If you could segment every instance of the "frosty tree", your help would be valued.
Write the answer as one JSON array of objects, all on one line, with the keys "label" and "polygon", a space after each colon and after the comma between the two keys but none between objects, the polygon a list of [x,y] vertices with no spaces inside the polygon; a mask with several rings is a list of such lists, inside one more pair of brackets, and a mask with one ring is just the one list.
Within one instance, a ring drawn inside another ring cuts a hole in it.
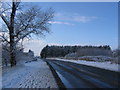
[{"label": "frosty tree", "polygon": [[[31,6],[33,7],[29,7],[26,9],[22,9],[21,5],[19,4],[21,3],[17,1],[19,0],[12,0],[11,4],[6,2],[2,3],[2,6],[0,12],[0,16],[4,22],[7,28],[8,29],[4,29],[4,27],[2,31],[3,34],[1,35],[2,41],[7,43],[10,47],[10,60],[11,66],[15,66],[16,64],[16,58],[15,60],[16,52],[15,54],[17,44],[20,42],[21,42],[26,38],[30,38],[34,35],[40,36],[38,35],[43,35],[44,32],[49,32],[49,26],[52,25],[48,22],[52,20],[54,16],[54,12],[51,8],[45,11],[41,10],[42,9],[37,7]],[[8,6],[7,8],[4,4],[6,3]],[[8,33],[8,36],[7,36],[3,33]]]}]

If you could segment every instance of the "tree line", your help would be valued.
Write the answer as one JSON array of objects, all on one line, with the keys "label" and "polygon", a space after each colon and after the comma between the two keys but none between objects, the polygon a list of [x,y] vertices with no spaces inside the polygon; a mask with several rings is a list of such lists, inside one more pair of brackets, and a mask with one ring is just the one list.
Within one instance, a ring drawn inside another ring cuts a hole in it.
[{"label": "tree line", "polygon": [[[76,46],[78,45],[72,46],[58,46],[52,45],[54,46],[47,46],[49,45],[45,46],[42,50],[40,54],[41,58],[52,57],[63,57],[67,55],[67,54],[74,53],[78,53],[79,56],[90,55],[88,54],[93,55],[103,55],[101,54],[106,55],[110,55],[112,51],[111,50],[110,46],[109,45],[97,46]],[[82,55],[79,53],[84,53]],[[98,54],[95,53],[99,52],[98,53]]]}]

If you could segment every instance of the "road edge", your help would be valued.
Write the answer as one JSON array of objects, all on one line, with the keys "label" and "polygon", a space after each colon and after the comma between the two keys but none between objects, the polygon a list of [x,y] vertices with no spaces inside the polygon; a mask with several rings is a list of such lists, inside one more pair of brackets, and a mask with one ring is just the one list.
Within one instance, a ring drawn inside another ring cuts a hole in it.
[{"label": "road edge", "polygon": [[62,81],[59,77],[57,73],[54,69],[49,63],[48,61],[44,60],[46,62],[50,69],[57,83],[59,89],[63,89],[66,90],[66,88]]}]

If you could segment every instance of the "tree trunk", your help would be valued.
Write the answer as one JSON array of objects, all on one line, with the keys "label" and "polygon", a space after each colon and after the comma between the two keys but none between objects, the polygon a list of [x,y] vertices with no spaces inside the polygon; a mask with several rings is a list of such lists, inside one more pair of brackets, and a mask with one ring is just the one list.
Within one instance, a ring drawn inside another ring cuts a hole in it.
[{"label": "tree trunk", "polygon": [[11,27],[10,34],[10,59],[11,67],[16,65],[16,60],[15,55],[16,57],[15,48],[14,35],[13,36],[14,32],[14,28]]},{"label": "tree trunk", "polygon": [[15,45],[14,36],[14,21],[16,8],[15,6],[15,2],[12,2],[13,5],[12,10],[10,21],[10,27],[9,31],[10,35],[9,33],[10,37],[10,59],[11,67],[16,65],[16,60],[15,55],[16,57],[15,49],[16,43]]},{"label": "tree trunk", "polygon": [[0,16],[6,24],[9,30],[9,34],[10,42],[8,42],[10,45],[10,61],[11,67],[16,65],[16,52],[15,48],[16,50],[16,45],[14,31],[14,24],[15,14],[18,6],[20,2],[16,2],[19,0],[12,0],[12,11],[10,17],[10,21],[8,21],[6,17],[0,13]]}]

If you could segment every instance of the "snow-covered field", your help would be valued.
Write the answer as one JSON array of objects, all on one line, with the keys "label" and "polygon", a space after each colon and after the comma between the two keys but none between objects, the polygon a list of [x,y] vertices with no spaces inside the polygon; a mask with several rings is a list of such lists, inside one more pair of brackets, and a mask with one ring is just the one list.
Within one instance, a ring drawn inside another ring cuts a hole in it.
[{"label": "snow-covered field", "polygon": [[71,62],[79,64],[84,64],[85,65],[92,66],[100,68],[109,70],[113,71],[117,71],[120,72],[119,68],[117,67],[120,67],[120,64],[111,63],[110,61],[100,62],[91,61],[79,60],[70,60],[66,59],[54,58],[48,58],[50,59],[54,59],[58,60]]},{"label": "snow-covered field", "polygon": [[43,61],[39,59],[39,60],[26,63],[23,65],[19,65],[15,67],[4,67],[2,71],[3,71],[2,82],[2,88],[56,88],[58,87],[56,82],[52,74],[52,73],[49,68],[47,64],[45,64],[47,63]]},{"label": "snow-covered field", "polygon": [[64,57],[60,59],[67,59],[72,60],[70,59],[77,60],[82,60],[91,61],[100,62],[104,62],[108,61],[112,63],[119,64],[120,64],[118,58],[118,57],[104,56],[84,56],[76,57],[72,56],[74,57],[70,56],[72,57]]}]

